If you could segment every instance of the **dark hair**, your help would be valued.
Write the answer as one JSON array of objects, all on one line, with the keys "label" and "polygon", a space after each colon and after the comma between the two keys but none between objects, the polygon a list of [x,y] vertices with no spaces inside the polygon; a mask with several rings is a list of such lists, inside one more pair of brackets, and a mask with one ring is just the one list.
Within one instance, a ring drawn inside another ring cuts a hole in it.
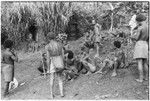
[{"label": "dark hair", "polygon": [[42,56],[43,58],[45,54],[46,56],[46,53],[43,53]]},{"label": "dark hair", "polygon": [[146,20],[147,19],[146,16],[142,15],[143,14],[138,14],[136,17],[136,21],[141,22]]},{"label": "dark hair", "polygon": [[4,43],[4,48],[11,48],[13,46],[14,42],[11,40],[6,40]]},{"label": "dark hair", "polygon": [[121,46],[121,42],[119,41],[114,41],[113,43],[116,48],[120,48]]},{"label": "dark hair", "polygon": [[137,11],[135,10],[131,13],[137,14]]},{"label": "dark hair", "polygon": [[51,40],[55,40],[56,39],[55,35],[51,35]]}]

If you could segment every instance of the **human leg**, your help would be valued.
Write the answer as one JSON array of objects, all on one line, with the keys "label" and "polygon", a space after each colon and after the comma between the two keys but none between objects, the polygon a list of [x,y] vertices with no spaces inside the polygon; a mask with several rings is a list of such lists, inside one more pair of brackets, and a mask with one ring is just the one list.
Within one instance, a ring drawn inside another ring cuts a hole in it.
[{"label": "human leg", "polygon": [[105,59],[102,65],[102,66],[98,72],[95,73],[102,73],[102,70],[106,67],[107,63],[107,61]]},{"label": "human leg", "polygon": [[64,97],[63,86],[62,74],[59,73],[58,75],[57,73],[59,86],[61,97]]},{"label": "human leg", "polygon": [[143,82],[143,77],[144,79],[143,74],[143,60],[141,59],[137,59],[138,63],[138,67],[139,75],[139,79],[136,79],[137,82]]},{"label": "human leg", "polygon": [[96,46],[96,56],[99,57],[99,51],[100,47],[99,49],[99,43],[97,41]]},{"label": "human leg", "polygon": [[149,72],[147,59],[144,59],[143,63],[144,61],[143,65],[144,64],[145,77],[145,80],[148,80],[149,75],[148,77]]},{"label": "human leg", "polygon": [[50,95],[53,100],[53,90],[54,84],[53,86],[54,78],[54,73],[51,73],[50,76]]},{"label": "human leg", "polygon": [[2,73],[4,77],[5,84],[4,85],[4,95],[2,96],[6,97],[9,93],[9,85],[12,80],[13,82],[14,74],[14,69],[12,65],[7,65],[2,68]]},{"label": "human leg", "polygon": [[119,65],[117,60],[115,61],[114,62],[114,66],[113,70],[112,77],[117,76],[117,69],[118,65]]},{"label": "human leg", "polygon": [[9,93],[9,83],[11,82],[5,82],[4,88],[4,92],[3,96],[6,97]]}]

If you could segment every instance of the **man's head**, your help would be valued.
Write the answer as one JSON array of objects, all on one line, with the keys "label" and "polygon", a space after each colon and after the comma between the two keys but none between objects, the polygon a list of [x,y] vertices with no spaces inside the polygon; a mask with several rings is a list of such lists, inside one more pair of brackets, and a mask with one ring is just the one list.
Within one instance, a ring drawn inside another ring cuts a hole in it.
[{"label": "man's head", "polygon": [[142,14],[138,14],[136,17],[136,22],[139,24],[143,22],[144,20],[145,22],[147,18],[145,18],[147,17]]},{"label": "man's head", "polygon": [[46,53],[43,53],[42,56],[42,58],[46,59],[47,55],[46,57]]},{"label": "man's head", "polygon": [[116,48],[120,48],[121,46],[121,42],[119,41],[114,41],[113,43]]}]

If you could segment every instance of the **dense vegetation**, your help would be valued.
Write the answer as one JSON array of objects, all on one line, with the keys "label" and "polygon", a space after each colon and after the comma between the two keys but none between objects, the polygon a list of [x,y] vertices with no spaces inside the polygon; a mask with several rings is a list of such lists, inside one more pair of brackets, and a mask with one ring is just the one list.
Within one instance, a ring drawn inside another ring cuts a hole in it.
[{"label": "dense vegetation", "polygon": [[75,40],[76,39],[84,35],[84,34],[90,27],[92,17],[96,19],[98,23],[102,25],[102,30],[108,30],[112,32],[117,28],[126,24],[128,24],[128,22],[131,17],[131,12],[135,10],[137,11],[138,10],[143,13],[147,15],[149,7],[149,6],[148,2],[43,2],[45,1],[37,2],[10,2],[2,1],[1,4],[1,29],[2,41],[8,37],[10,39],[14,40],[16,48],[20,46],[24,47],[24,43],[28,43],[29,35],[29,33],[33,34],[33,41],[37,41],[39,43],[49,40],[51,35],[57,35],[60,33],[64,33],[68,34],[68,39],[70,39],[70,37],[75,37]]}]

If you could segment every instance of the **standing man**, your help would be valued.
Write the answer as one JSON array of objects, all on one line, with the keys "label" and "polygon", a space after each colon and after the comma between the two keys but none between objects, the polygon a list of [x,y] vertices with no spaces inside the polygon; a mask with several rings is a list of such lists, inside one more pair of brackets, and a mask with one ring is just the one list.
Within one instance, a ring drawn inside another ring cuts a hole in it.
[{"label": "standing man", "polygon": [[93,18],[92,23],[94,26],[94,40],[96,47],[96,52],[97,52],[96,56],[99,57],[99,48],[101,47],[98,47],[102,44],[100,43],[101,41],[101,35],[100,31],[101,29],[101,25],[98,24],[98,22],[97,24]]},{"label": "standing man", "polygon": [[[138,14],[136,17],[136,22],[138,27],[137,30],[134,30],[135,34],[131,36],[132,40],[135,40],[136,42],[134,49],[134,54],[133,58],[136,59],[136,60],[138,63],[139,79],[136,79],[137,82],[143,82],[143,80],[148,80],[148,51],[149,37],[148,24],[146,24],[146,21],[147,17],[141,14]],[[145,70],[145,74],[144,76],[144,72]]]},{"label": "standing man", "polygon": [[[13,47],[14,43],[12,40],[6,40],[4,43],[4,47],[5,49],[3,53],[2,54],[1,60],[2,58],[1,62],[2,60],[2,66],[3,64],[2,69],[2,73],[4,78],[5,84],[4,92],[3,96],[5,97],[10,93],[9,90],[9,84],[10,86],[12,81],[13,83],[14,75],[15,66],[14,63],[17,62],[18,62],[18,58],[17,54],[13,51]],[[16,87],[18,86],[16,85],[15,85]]]},{"label": "standing man", "polygon": [[62,73],[64,69],[64,63],[63,59],[64,57],[63,52],[64,54],[63,49],[63,44],[60,42],[56,40],[55,36],[53,36],[50,41],[46,46],[45,48],[47,55],[47,64],[50,74],[50,95],[53,100],[53,91],[54,87],[53,83],[56,75],[58,77],[58,81],[61,97],[65,96],[64,95],[63,90],[63,86]]}]

